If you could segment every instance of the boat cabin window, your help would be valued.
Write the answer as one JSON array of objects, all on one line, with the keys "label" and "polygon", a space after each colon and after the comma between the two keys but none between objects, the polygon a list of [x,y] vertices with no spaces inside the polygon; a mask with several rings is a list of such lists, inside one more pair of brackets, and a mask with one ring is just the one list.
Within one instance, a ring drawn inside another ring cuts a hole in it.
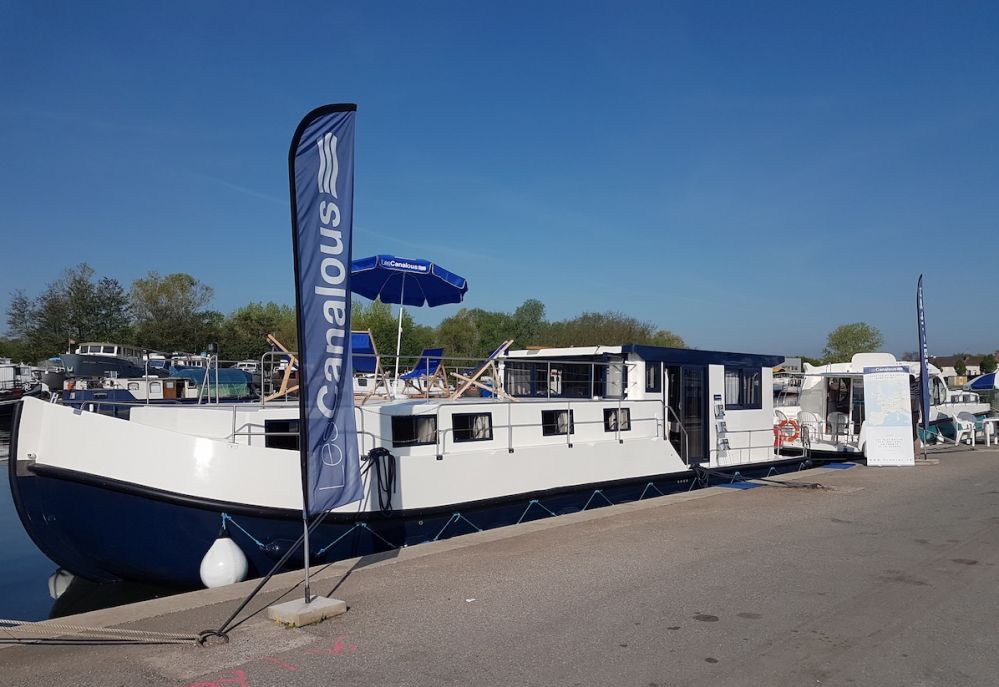
[{"label": "boat cabin window", "polygon": [[104,345],[102,348],[102,352],[106,354],[115,354],[116,352],[116,346]]},{"label": "boat cabin window", "polygon": [[492,440],[493,436],[491,413],[462,413],[452,415],[454,443]]},{"label": "boat cabin window", "polygon": [[628,431],[631,429],[630,422],[630,408],[604,408],[604,421],[605,431],[609,432],[616,431]]},{"label": "boat cabin window", "polygon": [[404,416],[392,416],[392,443],[394,447],[400,447],[433,444],[437,444],[437,421],[435,416]]},{"label": "boat cabin window", "polygon": [[654,393],[658,393],[662,391],[662,384],[661,365],[654,362],[645,362],[646,374],[646,392]]},{"label": "boat cabin window", "polygon": [[269,419],[264,421],[265,441],[265,447],[272,448],[291,450],[299,450],[299,428],[298,419]]},{"label": "boat cabin window", "polygon": [[574,433],[573,411],[566,409],[564,410],[546,410],[542,411],[542,432],[543,436],[565,435]]},{"label": "boat cabin window", "polygon": [[150,392],[158,393],[162,391],[162,384],[159,382],[151,382],[149,388]]},{"label": "boat cabin window", "polygon": [[725,397],[726,409],[762,409],[762,400],[761,385],[762,371],[758,368],[737,368],[725,367]]},{"label": "boat cabin window", "polygon": [[531,397],[590,398],[594,397],[619,398],[624,396],[627,385],[627,366],[622,359],[596,356],[592,362],[540,361],[509,360],[504,363],[504,388],[514,396]]},{"label": "boat cabin window", "polygon": [[600,393],[601,387],[595,386],[594,375],[600,373],[593,364],[552,361],[515,361],[507,361],[504,367],[505,373],[504,386],[513,396],[528,397],[559,397],[586,398]]},{"label": "boat cabin window", "polygon": [[135,382],[129,382],[128,385],[128,390],[131,391],[138,391],[139,389],[139,383]]}]

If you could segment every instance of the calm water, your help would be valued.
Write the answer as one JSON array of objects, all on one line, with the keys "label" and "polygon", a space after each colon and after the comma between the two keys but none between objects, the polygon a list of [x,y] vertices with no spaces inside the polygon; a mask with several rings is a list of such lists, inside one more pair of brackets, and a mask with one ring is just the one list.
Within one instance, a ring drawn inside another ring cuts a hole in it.
[{"label": "calm water", "polygon": [[49,596],[49,578],[58,567],[38,550],[24,530],[12,501],[8,478],[8,450],[9,434],[0,417],[0,618],[20,620],[40,620],[114,606],[169,594],[177,591],[138,584],[99,585],[75,578],[57,602]]},{"label": "calm water", "polygon": [[0,617],[24,620],[36,620],[48,618],[53,602],[48,593],[47,579],[58,568],[38,550],[24,531],[12,502],[7,475],[6,438],[0,434],[0,452],[3,456],[0,463],[3,473],[0,483]]}]

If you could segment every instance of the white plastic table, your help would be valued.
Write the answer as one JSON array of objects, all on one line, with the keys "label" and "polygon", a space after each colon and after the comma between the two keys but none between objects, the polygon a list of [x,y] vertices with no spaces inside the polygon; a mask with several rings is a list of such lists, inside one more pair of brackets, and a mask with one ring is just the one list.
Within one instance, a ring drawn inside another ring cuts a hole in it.
[{"label": "white plastic table", "polygon": [[[983,420],[983,426],[985,434],[987,448],[991,446],[991,439],[994,435],[996,438],[997,445],[999,445],[999,417],[995,417],[991,418],[987,418]],[[995,425],[991,432],[989,429],[989,424]]]}]

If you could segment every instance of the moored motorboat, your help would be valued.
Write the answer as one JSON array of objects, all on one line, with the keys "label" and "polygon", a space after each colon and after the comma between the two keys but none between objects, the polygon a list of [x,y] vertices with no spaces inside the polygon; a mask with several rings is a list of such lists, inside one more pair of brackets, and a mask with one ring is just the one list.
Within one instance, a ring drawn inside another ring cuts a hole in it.
[{"label": "moored motorboat", "polygon": [[[874,366],[901,366],[916,380],[921,376],[919,362],[899,361],[890,353],[861,353],[853,356],[851,361],[812,366],[806,363],[796,403],[775,407],[774,425],[777,443],[788,452],[810,451],[818,453],[864,455],[867,440],[864,388],[864,370]],[[980,402],[976,394],[968,394],[949,390],[939,369],[928,364],[929,414],[928,422],[931,434],[924,438],[928,441],[937,436],[954,438],[953,420],[963,414],[979,418],[990,412],[989,404]]]},{"label": "moored motorboat", "polygon": [[141,348],[113,343],[99,342],[86,342],[78,345],[75,351],[59,355],[67,378],[139,377],[151,374],[156,375],[165,374],[159,368],[147,366]]}]

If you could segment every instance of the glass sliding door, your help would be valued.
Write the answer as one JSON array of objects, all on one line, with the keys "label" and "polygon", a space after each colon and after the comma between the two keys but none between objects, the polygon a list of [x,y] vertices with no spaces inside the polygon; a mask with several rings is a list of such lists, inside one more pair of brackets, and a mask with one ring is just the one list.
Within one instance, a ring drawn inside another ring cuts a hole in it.
[{"label": "glass sliding door", "polygon": [[698,463],[705,460],[706,442],[705,408],[706,390],[706,369],[698,366],[666,366],[665,373],[667,388],[666,401],[669,408],[667,415],[668,437],[675,450],[687,464]]},{"label": "glass sliding door", "polygon": [[687,433],[688,453],[684,460],[689,464],[699,463],[705,461],[706,437],[705,415],[706,397],[706,370],[701,367],[683,367],[682,372],[682,411],[681,420]]}]

